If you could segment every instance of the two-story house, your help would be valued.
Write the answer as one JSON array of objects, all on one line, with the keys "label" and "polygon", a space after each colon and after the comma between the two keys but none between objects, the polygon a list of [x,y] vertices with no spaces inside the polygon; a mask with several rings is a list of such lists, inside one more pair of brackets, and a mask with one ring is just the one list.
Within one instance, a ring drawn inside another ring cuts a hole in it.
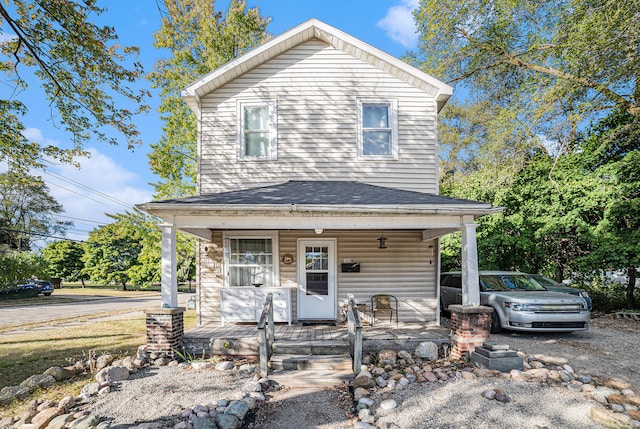
[{"label": "two-story house", "polygon": [[[359,302],[368,303],[372,294],[393,294],[398,300],[399,320],[439,323],[439,237],[455,231],[463,231],[463,274],[477,283],[475,218],[498,211],[489,204],[438,196],[438,159],[437,114],[451,96],[452,88],[402,61],[313,18],[206,75],[183,90],[183,98],[196,115],[198,123],[198,196],[145,203],[138,207],[163,219],[162,298],[165,307],[176,307],[175,231],[180,230],[198,237],[197,307],[199,324],[257,320],[266,291],[275,293],[276,321],[338,320],[349,293]],[[479,303],[473,286],[465,290],[465,304]]]}]

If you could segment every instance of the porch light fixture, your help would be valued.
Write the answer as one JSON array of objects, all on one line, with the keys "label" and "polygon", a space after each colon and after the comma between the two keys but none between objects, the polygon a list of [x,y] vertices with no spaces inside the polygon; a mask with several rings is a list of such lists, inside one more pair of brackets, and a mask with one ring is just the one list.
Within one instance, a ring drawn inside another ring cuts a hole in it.
[{"label": "porch light fixture", "polygon": [[379,245],[378,248],[381,249],[385,249],[387,248],[386,243],[385,244],[387,238],[382,235],[376,239],[379,241]]},{"label": "porch light fixture", "polygon": [[315,231],[314,229],[315,234],[319,235],[323,233],[323,229],[321,228],[315,228]]}]

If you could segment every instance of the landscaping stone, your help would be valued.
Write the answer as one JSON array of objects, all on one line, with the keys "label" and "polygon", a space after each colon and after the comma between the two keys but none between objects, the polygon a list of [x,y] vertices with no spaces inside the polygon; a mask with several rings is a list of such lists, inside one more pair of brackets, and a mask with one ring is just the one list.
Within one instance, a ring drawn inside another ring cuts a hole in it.
[{"label": "landscaping stone", "polygon": [[385,399],[387,400],[383,400],[380,404],[380,408],[384,410],[392,410],[396,408],[397,408],[397,404],[395,400],[391,399]]},{"label": "landscaping stone", "polygon": [[130,374],[128,368],[123,366],[112,366],[110,367],[104,368],[96,374],[96,381],[100,383],[110,383],[119,382],[127,379]]},{"label": "landscaping stone", "polygon": [[224,361],[219,363],[215,366],[215,368],[216,370],[221,371],[227,371],[232,370],[234,369],[234,365],[233,362],[229,361]]},{"label": "landscaping stone", "polygon": [[605,386],[615,390],[617,390],[621,391],[627,389],[631,389],[632,386],[627,382],[623,380],[615,378],[614,378],[607,380],[604,384]]},{"label": "landscaping stone", "polygon": [[47,408],[41,411],[31,419],[31,423],[38,429],[42,429],[46,427],[52,419],[62,414],[63,410],[57,407],[50,407],[52,408]]},{"label": "landscaping stone", "polygon": [[30,388],[39,387],[45,388],[49,387],[54,384],[56,380],[53,376],[49,375],[40,374],[36,374],[29,377],[20,384],[20,386],[26,386]]},{"label": "landscaping stone", "polygon": [[[61,414],[52,419],[47,426],[47,429],[60,429],[64,428],[66,424],[73,420],[73,415],[71,414]],[[2,427],[1,424],[0,427]]]},{"label": "landscaping stone", "polygon": [[430,361],[438,360],[438,345],[432,342],[421,342],[416,348],[414,353],[416,357]]},{"label": "landscaping stone", "polygon": [[193,361],[195,362],[191,362],[191,368],[195,370],[201,371],[202,370],[207,370],[213,367],[214,366],[212,362],[208,361]]},{"label": "landscaping stone", "polygon": [[611,428],[633,428],[631,418],[625,414],[617,413],[604,409],[600,407],[592,407],[590,410],[590,415],[591,419],[600,424],[606,427]]},{"label": "landscaping stone", "polygon": [[29,395],[31,388],[26,386],[6,386],[0,390],[0,405],[6,405],[16,399],[21,399]]},{"label": "landscaping stone", "polygon": [[196,429],[218,429],[218,427],[214,420],[213,420],[209,417],[196,417],[193,421],[193,428]]},{"label": "landscaping stone", "polygon": [[100,356],[96,359],[95,368],[96,371],[99,371],[108,366],[114,360],[114,356],[111,356],[113,355],[107,353]]},{"label": "landscaping stone", "polygon": [[84,386],[81,391],[80,396],[88,397],[91,396],[97,395],[101,387],[100,388],[100,383],[96,382],[92,383],[90,383]]},{"label": "landscaping stone", "polygon": [[238,418],[241,422],[245,417],[248,411],[249,411],[249,407],[246,402],[242,401],[235,401],[231,403],[226,409],[224,413],[232,415]]},{"label": "landscaping stone", "polygon": [[383,365],[395,365],[397,360],[397,355],[396,351],[392,350],[381,350],[378,354],[378,362]]},{"label": "landscaping stone", "polygon": [[61,381],[69,379],[75,376],[76,372],[73,370],[56,366],[54,366],[46,370],[43,374],[51,376],[57,381]]},{"label": "landscaping stone", "polygon": [[239,428],[241,423],[234,415],[226,414],[217,414],[216,417],[216,422],[219,429],[235,429]]},{"label": "landscaping stone", "polygon": [[377,384],[376,383],[373,379],[372,375],[369,371],[363,370],[365,371],[362,371],[355,377],[354,381],[354,385],[355,387],[359,387],[368,388],[373,387]]},{"label": "landscaping stone", "polygon": [[93,429],[99,422],[98,418],[93,415],[87,415],[70,422],[67,424],[67,428],[72,429]]},{"label": "landscaping stone", "polygon": [[76,404],[76,399],[72,396],[65,396],[59,401],[58,406],[60,408],[64,410],[67,410],[71,408]]}]

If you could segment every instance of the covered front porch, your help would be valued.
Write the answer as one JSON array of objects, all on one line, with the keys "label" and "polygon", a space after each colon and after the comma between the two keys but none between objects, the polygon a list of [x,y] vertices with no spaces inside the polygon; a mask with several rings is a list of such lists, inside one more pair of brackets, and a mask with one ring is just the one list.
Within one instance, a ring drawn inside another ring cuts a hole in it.
[{"label": "covered front porch", "polygon": [[[189,353],[196,356],[207,355],[259,356],[258,333],[255,323],[243,323],[226,325],[212,324],[200,326],[184,333],[183,344]],[[421,342],[429,341],[438,344],[444,353],[448,350],[450,338],[450,329],[442,326],[427,326],[422,323],[400,322],[384,322],[371,325],[365,322],[362,331],[362,344],[363,354],[384,349],[413,350]],[[300,350],[313,354],[315,347],[322,347],[348,345],[348,329],[346,323],[305,323],[299,322],[291,325],[282,322],[275,325],[275,344],[300,345]]]}]

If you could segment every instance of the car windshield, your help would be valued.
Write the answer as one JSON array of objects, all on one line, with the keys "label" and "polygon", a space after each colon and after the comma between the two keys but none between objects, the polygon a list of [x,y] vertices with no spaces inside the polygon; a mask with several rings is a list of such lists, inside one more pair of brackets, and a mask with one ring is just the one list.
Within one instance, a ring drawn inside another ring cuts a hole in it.
[{"label": "car windshield", "polygon": [[539,284],[536,280],[529,276],[525,275],[481,275],[480,278],[481,287],[483,291],[545,291],[545,288]]},{"label": "car windshield", "polygon": [[539,283],[544,286],[557,287],[564,287],[564,285],[557,282],[556,281],[544,276],[537,274],[531,276]]}]

